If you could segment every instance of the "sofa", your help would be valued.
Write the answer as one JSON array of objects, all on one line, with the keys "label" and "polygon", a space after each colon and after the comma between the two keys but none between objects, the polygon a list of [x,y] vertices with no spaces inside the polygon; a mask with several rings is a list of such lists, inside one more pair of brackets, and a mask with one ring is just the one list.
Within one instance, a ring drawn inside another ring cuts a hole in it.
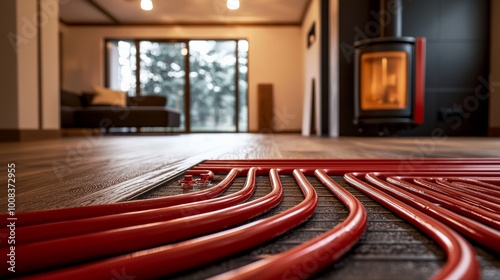
[{"label": "sofa", "polygon": [[92,100],[97,95],[94,93],[81,93],[64,90],[62,90],[60,99],[61,103],[61,128],[105,128],[108,132],[111,127],[180,127],[180,111],[175,109],[166,107],[166,97],[157,95],[132,96],[126,96],[126,106],[100,105],[93,105]]}]

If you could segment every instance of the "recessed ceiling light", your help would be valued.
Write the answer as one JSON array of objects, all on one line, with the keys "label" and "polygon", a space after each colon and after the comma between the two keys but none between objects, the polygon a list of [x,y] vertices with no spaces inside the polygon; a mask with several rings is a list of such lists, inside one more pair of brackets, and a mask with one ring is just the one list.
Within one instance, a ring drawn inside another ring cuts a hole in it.
[{"label": "recessed ceiling light", "polygon": [[152,0],[141,0],[141,8],[144,10],[148,11],[153,9],[153,5]]},{"label": "recessed ceiling light", "polygon": [[231,10],[235,10],[239,9],[240,5],[240,4],[239,0],[227,0],[227,8]]}]

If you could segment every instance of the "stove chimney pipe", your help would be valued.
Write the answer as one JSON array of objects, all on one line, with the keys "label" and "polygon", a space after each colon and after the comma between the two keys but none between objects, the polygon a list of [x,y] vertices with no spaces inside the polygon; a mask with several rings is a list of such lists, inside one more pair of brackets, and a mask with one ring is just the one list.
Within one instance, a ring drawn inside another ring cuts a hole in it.
[{"label": "stove chimney pipe", "polygon": [[379,20],[381,27],[380,33],[380,37],[402,37],[402,0],[380,0],[380,7]]}]

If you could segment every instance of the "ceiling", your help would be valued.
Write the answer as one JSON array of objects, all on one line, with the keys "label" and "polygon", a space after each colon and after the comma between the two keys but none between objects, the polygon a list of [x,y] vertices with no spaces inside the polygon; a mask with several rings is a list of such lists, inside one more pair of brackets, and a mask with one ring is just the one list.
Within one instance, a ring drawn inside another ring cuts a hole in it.
[{"label": "ceiling", "polygon": [[171,24],[202,25],[209,24],[244,24],[267,25],[296,25],[301,23],[310,0],[240,0],[240,9],[233,11],[226,8],[226,0],[153,0],[154,7],[152,11],[143,11],[140,7],[140,0],[69,0],[60,2],[60,21],[69,25],[119,25],[150,24],[154,25]]}]

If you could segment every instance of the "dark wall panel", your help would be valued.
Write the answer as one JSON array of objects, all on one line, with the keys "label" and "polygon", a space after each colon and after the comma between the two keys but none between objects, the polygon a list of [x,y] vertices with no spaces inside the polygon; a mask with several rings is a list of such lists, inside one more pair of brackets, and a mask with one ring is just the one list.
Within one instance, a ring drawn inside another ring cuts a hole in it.
[{"label": "dark wall panel", "polygon": [[[488,78],[489,66],[489,0],[403,0],[403,36],[427,37],[425,123],[417,128],[399,132],[400,135],[430,136],[434,129],[441,128],[449,135],[459,135],[470,136],[487,134],[488,120],[488,100],[476,95],[476,88],[482,87],[480,94],[485,94],[486,90],[480,80]],[[342,43],[353,44],[355,35],[359,38],[359,30],[363,30],[366,37],[377,37],[374,33],[366,32],[365,27],[375,20],[372,14],[378,11],[378,1],[362,0],[340,0],[339,24],[341,45],[340,54],[340,97],[341,135],[361,135],[351,121],[354,115],[353,100],[353,73],[352,56],[343,56]]]},{"label": "dark wall panel", "polygon": [[340,0],[339,4],[339,89],[340,93],[339,97],[340,135],[357,135],[357,129],[352,122],[354,115],[354,52],[353,43],[365,37],[373,37],[378,35],[378,30],[369,26],[381,26],[377,24],[377,18],[369,14],[376,12],[378,8],[378,1],[362,0]]}]

